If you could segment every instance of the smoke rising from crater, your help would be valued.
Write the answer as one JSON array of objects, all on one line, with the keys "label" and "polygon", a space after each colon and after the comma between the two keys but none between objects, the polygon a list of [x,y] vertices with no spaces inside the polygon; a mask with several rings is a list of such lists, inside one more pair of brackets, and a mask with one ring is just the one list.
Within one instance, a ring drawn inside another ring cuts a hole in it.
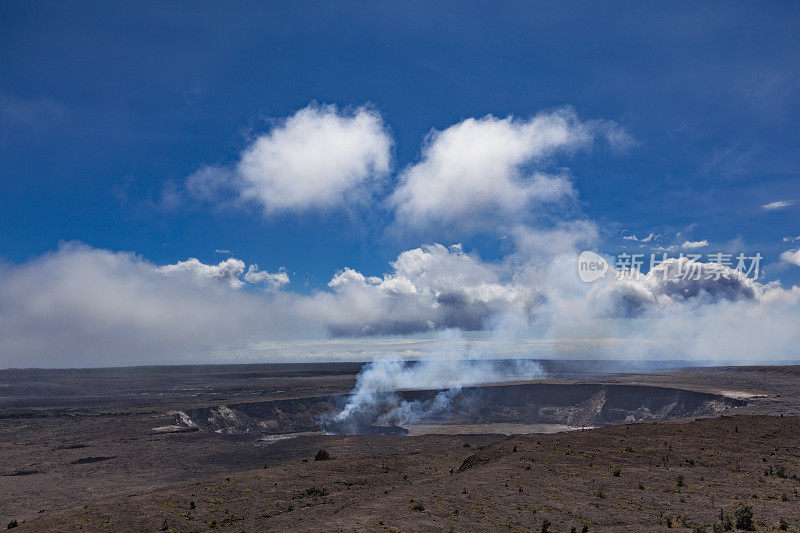
[{"label": "smoke rising from crater", "polygon": [[[463,388],[474,385],[532,379],[545,376],[544,370],[538,362],[530,360],[496,360],[463,358],[477,355],[468,348],[460,353],[441,354],[439,358],[416,361],[404,361],[393,359],[381,359],[367,364],[358,375],[356,385],[342,410],[322,421],[323,428],[332,433],[366,433],[372,427],[403,426],[434,418],[446,417]],[[403,390],[439,390],[431,399],[406,400],[398,391]]]}]

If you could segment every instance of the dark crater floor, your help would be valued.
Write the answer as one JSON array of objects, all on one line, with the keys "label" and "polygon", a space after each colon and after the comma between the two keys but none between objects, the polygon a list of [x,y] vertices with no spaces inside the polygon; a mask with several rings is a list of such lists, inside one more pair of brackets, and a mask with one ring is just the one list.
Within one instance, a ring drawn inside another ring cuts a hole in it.
[{"label": "dark crater floor", "polygon": [[[483,424],[554,424],[573,427],[597,427],[615,424],[645,421],[696,418],[714,415],[733,407],[746,405],[746,401],[715,394],[674,388],[633,385],[527,383],[521,384],[468,387],[450,394],[449,407],[414,420],[418,424],[466,425]],[[203,431],[209,431],[257,440],[263,436],[317,431],[323,428],[330,433],[382,434],[401,435],[405,433],[402,423],[380,424],[380,411],[356,425],[339,425],[329,421],[331,416],[342,409],[349,397],[340,395],[240,403],[198,408],[174,413],[176,427],[196,427]],[[375,394],[390,396],[398,402],[423,406],[433,403],[441,390],[413,390]],[[374,403],[380,405],[395,405],[384,398]]]}]

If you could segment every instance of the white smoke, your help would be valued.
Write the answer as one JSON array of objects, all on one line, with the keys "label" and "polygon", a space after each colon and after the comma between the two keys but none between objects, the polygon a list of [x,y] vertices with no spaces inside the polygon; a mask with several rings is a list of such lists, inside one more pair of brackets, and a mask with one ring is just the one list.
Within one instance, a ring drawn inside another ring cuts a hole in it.
[{"label": "white smoke", "polygon": [[[356,385],[343,409],[338,413],[323,421],[323,427],[334,433],[362,433],[371,427],[402,426],[447,415],[464,387],[476,385],[533,379],[544,376],[544,371],[540,364],[533,360],[513,360],[479,359],[486,356],[481,349],[464,341],[457,332],[445,332],[456,345],[450,352],[430,354],[433,358],[416,361],[405,361],[394,358],[380,359],[367,364],[358,375]],[[433,397],[411,400],[404,398],[400,390],[431,390],[438,391]]]}]

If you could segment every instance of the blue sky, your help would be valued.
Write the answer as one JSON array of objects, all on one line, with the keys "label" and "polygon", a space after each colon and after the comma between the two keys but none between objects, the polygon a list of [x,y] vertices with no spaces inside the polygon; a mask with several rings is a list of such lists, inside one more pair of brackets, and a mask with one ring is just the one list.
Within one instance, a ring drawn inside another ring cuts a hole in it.
[{"label": "blue sky", "polygon": [[[799,245],[790,238],[800,236],[800,127],[800,6],[796,3],[707,2],[672,5],[657,3],[514,3],[387,2],[187,4],[173,3],[0,3],[0,258],[13,269],[57,250],[61,241],[78,241],[95,250],[133,253],[157,266],[193,258],[212,265],[232,256],[272,273],[283,267],[292,280],[288,290],[303,294],[326,291],[333,275],[345,267],[380,277],[400,253],[426,243],[459,244],[488,262],[500,261],[514,250],[508,239],[509,223],[485,222],[478,231],[444,231],[439,224],[402,228],[390,200],[404,170],[421,161],[424,139],[433,130],[442,131],[469,118],[514,116],[521,120],[570,108],[580,122],[610,124],[625,136],[624,143],[604,142],[600,133],[588,146],[546,162],[547,172],[567,174],[576,194],[573,203],[537,213],[535,223],[515,211],[528,224],[551,227],[563,208],[571,219],[592,220],[599,234],[592,247],[602,250],[639,249],[639,244],[620,236],[660,234],[663,247],[708,240],[707,250],[761,251],[769,278],[795,284],[800,268],[778,257]],[[204,168],[232,169],[248,147],[302,109],[315,104],[348,113],[365,105],[380,117],[391,143],[389,167],[366,203],[322,209],[288,209],[269,213],[247,202],[165,200],[170,191],[183,191],[189,176]]]}]

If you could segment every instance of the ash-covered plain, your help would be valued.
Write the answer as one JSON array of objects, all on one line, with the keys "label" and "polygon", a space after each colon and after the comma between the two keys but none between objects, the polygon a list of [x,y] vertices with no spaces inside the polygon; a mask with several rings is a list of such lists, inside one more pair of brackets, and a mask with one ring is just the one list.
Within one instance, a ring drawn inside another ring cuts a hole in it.
[{"label": "ash-covered plain", "polygon": [[[648,372],[626,373],[626,363],[530,361],[448,362],[430,372],[425,363],[345,363],[144,367],[80,370],[0,370],[0,519],[26,530],[199,531],[227,527],[234,531],[286,529],[317,530],[425,530],[460,531],[505,529],[566,531],[647,530],[735,526],[737,513],[753,511],[753,528],[800,528],[800,446],[796,442],[800,411],[799,367],[683,367],[678,363],[650,367]],[[333,460],[314,461],[321,449]],[[449,373],[460,376],[458,382],[441,378]]]}]

